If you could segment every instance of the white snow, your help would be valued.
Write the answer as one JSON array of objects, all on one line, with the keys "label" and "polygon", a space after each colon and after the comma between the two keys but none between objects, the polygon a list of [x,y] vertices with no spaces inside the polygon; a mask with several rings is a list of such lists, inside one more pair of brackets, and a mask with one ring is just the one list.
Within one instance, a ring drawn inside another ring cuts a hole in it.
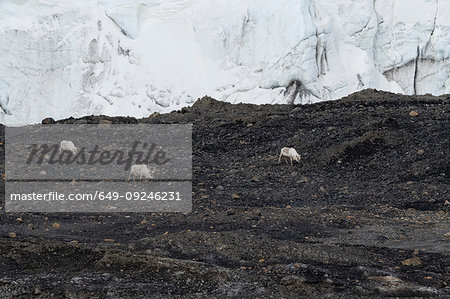
[{"label": "white snow", "polygon": [[154,112],[168,112],[193,103],[197,98],[208,95],[224,101],[254,103],[310,103],[323,100],[336,99],[365,88],[374,88],[396,92],[441,94],[450,93],[450,0],[444,0],[151,0],[90,0],[74,1],[52,0],[1,0],[0,8],[0,123],[16,125],[40,122],[45,117],[61,118],[91,114],[124,115],[144,117]]},{"label": "white snow", "polygon": [[11,113],[8,107],[9,105],[9,89],[10,87],[8,83],[2,80],[0,80],[0,113],[5,114],[9,114]]}]

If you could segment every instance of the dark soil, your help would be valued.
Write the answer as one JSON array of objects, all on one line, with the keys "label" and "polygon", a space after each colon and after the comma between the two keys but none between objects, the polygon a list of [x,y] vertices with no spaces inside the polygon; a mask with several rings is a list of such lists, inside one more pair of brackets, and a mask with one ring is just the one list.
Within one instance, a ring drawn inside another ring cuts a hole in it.
[{"label": "dark soil", "polygon": [[[10,214],[0,210],[0,298],[25,297],[42,298],[55,297],[86,298],[173,297],[261,297],[292,298],[301,296],[358,297],[449,297],[450,199],[450,96],[405,96],[366,89],[341,100],[309,105],[233,105],[205,97],[188,109],[142,119],[89,116],[81,120],[67,119],[56,123],[97,123],[104,118],[116,123],[193,123],[193,212],[188,214],[155,213],[127,214]],[[301,162],[291,166],[277,161],[280,148],[292,146],[302,155]],[[4,160],[4,137],[1,137],[1,155]],[[62,227],[54,229],[53,222],[58,222]]]}]

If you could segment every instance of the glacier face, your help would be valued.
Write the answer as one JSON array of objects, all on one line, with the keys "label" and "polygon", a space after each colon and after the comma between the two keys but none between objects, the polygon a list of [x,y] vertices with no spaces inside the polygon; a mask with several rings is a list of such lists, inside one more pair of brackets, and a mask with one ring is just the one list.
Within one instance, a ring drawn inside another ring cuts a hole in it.
[{"label": "glacier face", "polygon": [[2,0],[0,7],[0,123],[11,125],[35,123],[46,117],[60,118],[90,114],[125,115],[144,117],[153,112],[167,112],[191,104],[196,98],[206,95],[230,102],[271,103],[307,103],[338,98],[365,88],[374,88],[396,92],[441,94],[450,93],[450,0],[444,0],[163,0],[86,0],[70,2],[61,0]]}]

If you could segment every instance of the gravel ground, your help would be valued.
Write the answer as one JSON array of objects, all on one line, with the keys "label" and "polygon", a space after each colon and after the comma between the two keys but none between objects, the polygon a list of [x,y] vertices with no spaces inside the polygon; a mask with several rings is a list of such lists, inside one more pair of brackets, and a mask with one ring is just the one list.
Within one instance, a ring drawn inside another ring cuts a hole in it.
[{"label": "gravel ground", "polygon": [[[450,96],[405,96],[367,89],[340,100],[309,105],[233,105],[205,97],[189,108],[143,119],[96,116],[62,120],[57,123],[99,123],[101,119],[117,123],[193,123],[193,212],[188,214],[161,213],[99,214],[12,214],[0,209],[0,297],[69,298],[189,297],[196,298],[225,297],[293,298],[298,296],[343,298],[364,297],[449,297],[450,201]],[[302,156],[302,161],[291,166],[277,161],[280,148],[292,145]],[[4,138],[1,136],[1,168],[4,173]],[[4,183],[1,187],[4,202]]]}]

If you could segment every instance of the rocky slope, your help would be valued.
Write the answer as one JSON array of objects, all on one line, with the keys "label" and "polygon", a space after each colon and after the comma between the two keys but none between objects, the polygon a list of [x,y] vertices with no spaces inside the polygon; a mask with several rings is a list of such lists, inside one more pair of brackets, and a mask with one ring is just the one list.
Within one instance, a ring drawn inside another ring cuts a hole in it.
[{"label": "rocky slope", "polygon": [[[193,212],[188,214],[0,214],[0,296],[49,297],[179,297],[206,298],[223,296],[292,298],[301,295],[349,298],[363,296],[449,297],[449,239],[450,157],[449,152],[450,100],[448,96],[405,96],[370,90],[366,90],[337,101],[302,106],[290,105],[233,105],[205,97],[190,108],[142,119],[93,116],[62,120],[57,123],[97,123],[104,118],[116,123],[194,123]],[[291,166],[276,163],[282,146],[294,146],[302,155],[301,163]]]}]

